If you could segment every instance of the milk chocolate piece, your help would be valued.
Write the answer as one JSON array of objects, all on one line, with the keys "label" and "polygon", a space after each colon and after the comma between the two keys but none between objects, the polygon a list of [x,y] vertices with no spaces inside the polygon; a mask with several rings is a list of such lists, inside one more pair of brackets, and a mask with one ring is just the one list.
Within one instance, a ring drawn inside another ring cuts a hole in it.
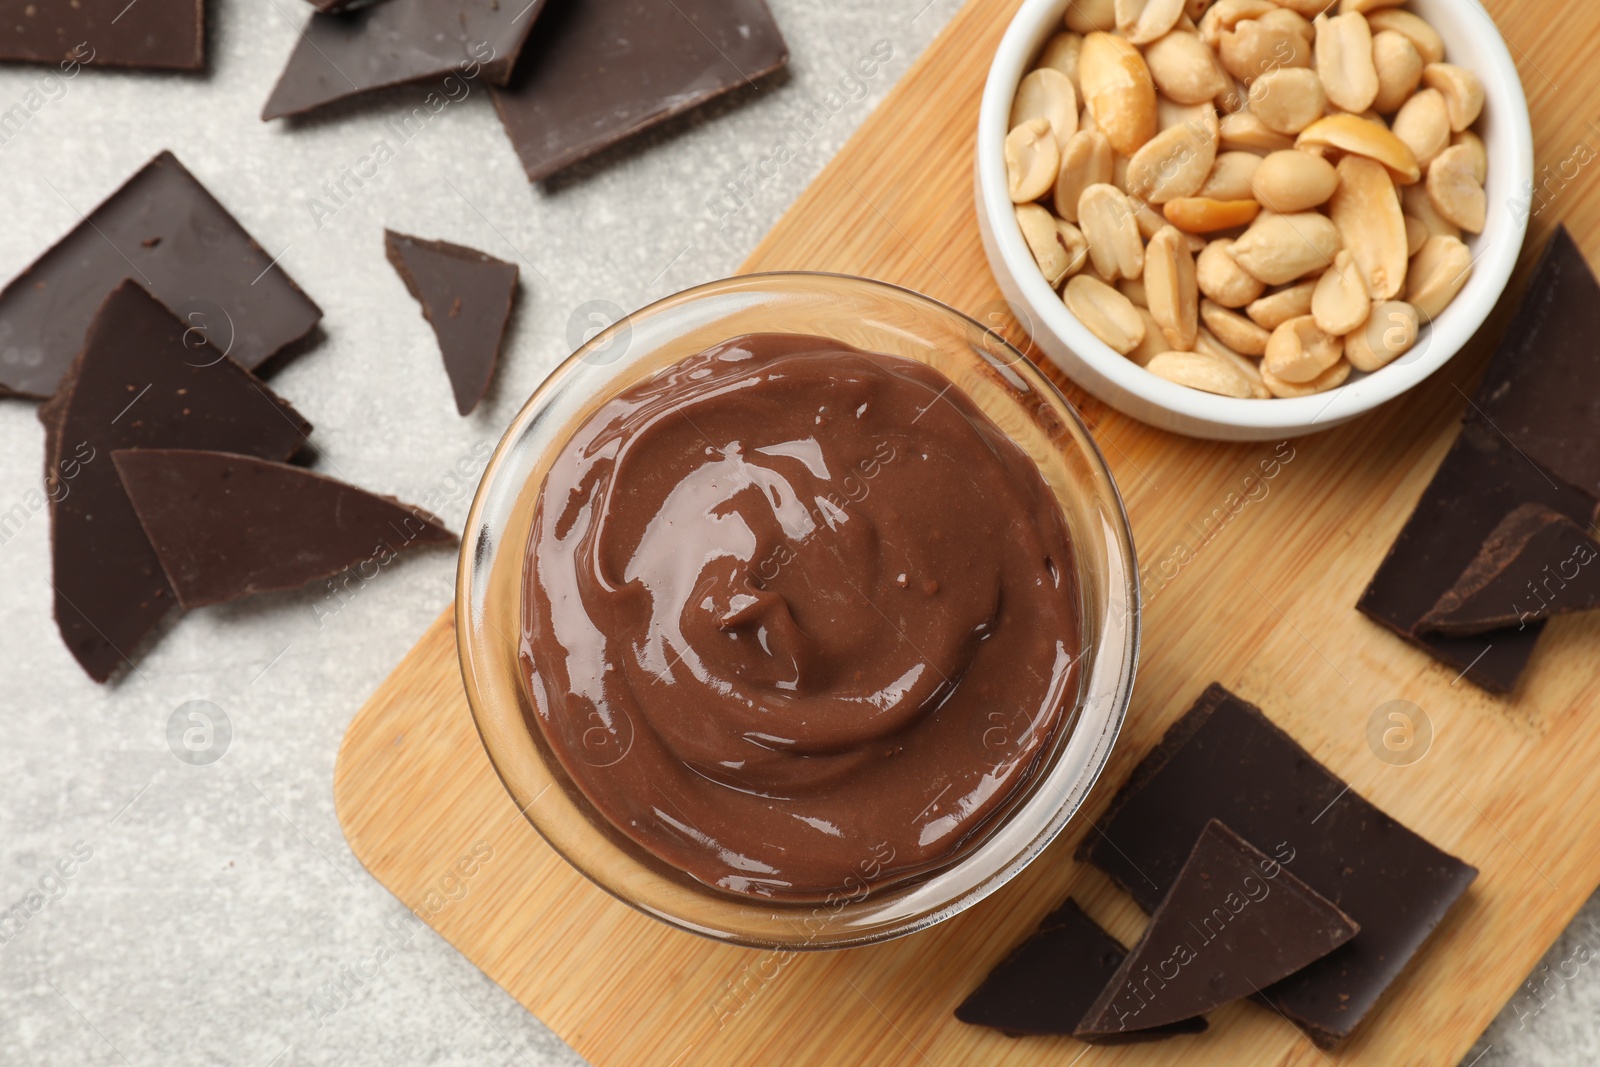
[{"label": "milk chocolate piece", "polygon": [[[1073,1034],[1078,1024],[1125,959],[1126,949],[1089,918],[1071,898],[1040,922],[1038,929],[1001,961],[954,1012],[959,1021],[1000,1030],[1011,1036]],[[1206,1031],[1208,1024],[1204,1018],[1191,1018],[1171,1026],[1119,1033],[1116,1040],[1101,1040],[1096,1043],[1132,1043]]]},{"label": "milk chocolate piece", "polygon": [[1550,239],[1515,315],[1479,389],[1467,418],[1487,421],[1529,459],[1566,482],[1600,498],[1600,284],[1564,225]]},{"label": "milk chocolate piece", "polygon": [[1217,820],[1208,822],[1143,934],[1080,1023],[1077,1036],[1102,1039],[1190,1019],[1256,993],[1324,957],[1358,934],[1359,925],[1279,863]]},{"label": "milk chocolate piece", "polygon": [[1462,635],[1481,634],[1505,628],[1517,628],[1558,615],[1595,610],[1600,604],[1600,545],[1590,533],[1566,516],[1536,503],[1514,509],[1487,537],[1478,555],[1417,626],[1417,632]]},{"label": "milk chocolate piece", "polygon": [[787,63],[788,47],[763,0],[549,0],[537,37],[528,46],[509,85],[492,91],[500,117],[530,180],[540,180],[633,135],[729,91],[755,82]]},{"label": "milk chocolate piece", "polygon": [[233,451],[275,460],[287,459],[300,448],[311,425],[238,363],[191,334],[189,329],[133,280],[116,287],[94,318],[83,351],[69,374],[68,389],[50,411],[57,417],[46,464],[55,471],[71,459],[80,464],[70,481],[63,481],[52,507],[52,553],[56,619],[66,645],[91,677],[104,682],[153,631],[177,600],[118,477],[111,452],[138,447],[180,447]]},{"label": "milk chocolate piece", "polygon": [[262,121],[306,113],[327,104],[373,90],[430,79],[439,81],[429,94],[418,93],[417,108],[425,120],[439,109],[430,103],[460,98],[462,88],[480,76],[494,84],[505,84],[545,0],[386,0],[348,11],[312,14],[261,113]]},{"label": "milk chocolate piece", "polygon": [[0,293],[0,395],[50,397],[66,369],[82,350],[89,322],[108,295],[123,279],[135,279],[184,323],[189,347],[208,342],[250,370],[308,333],[322,316],[318,307],[168,150],[161,152]]},{"label": "milk chocolate piece", "polygon": [[1597,502],[1589,495],[1547,475],[1508,444],[1494,428],[1469,419],[1358,604],[1358,609],[1482,687],[1498,693],[1511,693],[1531,656],[1542,622],[1474,637],[1419,632],[1420,622],[1466,570],[1500,520],[1520,504],[1541,504],[1587,527]]},{"label": "milk chocolate piece", "polygon": [[0,60],[59,64],[64,72],[78,63],[100,66],[171,70],[201,70],[204,66],[204,0],[35,0],[0,0]]},{"label": "milk chocolate piece", "polygon": [[460,415],[468,415],[482,399],[493,371],[516,291],[518,266],[496,259],[480,251],[442,241],[430,241],[385,230],[385,252],[435,332]]},{"label": "milk chocolate piece", "polygon": [[293,589],[368,561],[381,566],[406,548],[426,544],[453,544],[457,538],[435,517],[421,509],[299,467],[224,452],[166,449],[114,451],[112,459],[141,524],[182,607],[191,608],[229,601],[257,593]]},{"label": "milk chocolate piece", "polygon": [[1478,874],[1476,869],[1441,851],[1363,799],[1251,705],[1214,683],[1136,768],[1078,854],[1106,872],[1147,911],[1153,911],[1173,885],[1205,824],[1215,818],[1282,860],[1283,866],[1359,924],[1360,934],[1330,954],[1264,990],[1265,999],[1325,1048],[1336,1046],[1358,1026]]}]

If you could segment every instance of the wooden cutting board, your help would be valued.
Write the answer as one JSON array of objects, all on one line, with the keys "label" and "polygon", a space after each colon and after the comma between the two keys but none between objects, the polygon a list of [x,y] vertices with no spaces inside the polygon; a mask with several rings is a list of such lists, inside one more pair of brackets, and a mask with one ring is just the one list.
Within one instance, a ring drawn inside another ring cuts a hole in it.
[{"label": "wooden cutting board", "polygon": [[[1275,446],[1208,444],[1161,433],[1114,413],[1061,382],[1091,423],[1126,496],[1148,588],[1143,663],[1122,741],[1087,810],[1096,814],[1132,766],[1210,681],[1219,680],[1259,705],[1358,791],[1435,842],[1481,868],[1479,880],[1366,1025],[1337,1056],[1325,1056],[1271,1011],[1241,1003],[1215,1014],[1211,1034],[1157,1045],[1094,1050],[1066,1038],[1012,1040],[955,1022],[950,1011],[1005,952],[1069,891],[1126,943],[1137,937],[1143,917],[1101,874],[1071,861],[1081,823],[1006,888],[956,919],[913,937],[862,950],[790,956],[724,947],[666,928],[614,901],[562,862],[523,820],[491,770],[473,727],[459,677],[450,612],[442,615],[355,718],[341,750],[334,782],[339,816],[355,854],[383,884],[596,1066],[770,1064],[1178,1064],[1455,1064],[1600,881],[1600,617],[1561,620],[1550,627],[1516,699],[1493,699],[1359,615],[1352,607],[1456,433],[1457,420],[1510,308],[1504,303],[1480,342],[1411,395],[1341,430],[1281,446],[1292,459],[1236,514],[1228,502]],[[980,247],[971,188],[975,120],[987,64],[1018,0],[972,0],[750,258],[746,269],[824,269],[891,280],[982,315],[1001,306]],[[1520,67],[1533,110],[1538,160],[1556,174],[1580,144],[1600,145],[1584,111],[1600,94],[1600,67],[1586,52],[1600,34],[1600,4],[1489,0]],[[1383,763],[1367,745],[1368,718],[1379,705],[1401,698],[1423,707],[1436,730],[1431,752],[1411,767]],[[1554,191],[1534,223],[1524,266],[1562,216],[1595,262],[1600,262],[1600,202],[1587,172]],[[464,881],[451,874],[475,850],[483,860]]]}]

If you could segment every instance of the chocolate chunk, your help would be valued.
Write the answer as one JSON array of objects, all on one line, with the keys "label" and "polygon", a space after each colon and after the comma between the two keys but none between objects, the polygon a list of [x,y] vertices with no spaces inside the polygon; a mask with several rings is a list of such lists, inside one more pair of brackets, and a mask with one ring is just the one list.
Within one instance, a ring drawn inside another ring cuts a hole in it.
[{"label": "chocolate chunk", "polygon": [[1417,624],[1417,632],[1471,635],[1507,628],[1518,628],[1556,615],[1600,609],[1600,566],[1591,566],[1600,556],[1600,543],[1570,518],[1541,505],[1529,503],[1514,510],[1489,534],[1478,554],[1456,582]]},{"label": "chocolate chunk", "polygon": [[1550,239],[1515,315],[1479,389],[1468,417],[1489,422],[1525,455],[1557,477],[1600,498],[1600,286],[1580,250],[1563,225]]},{"label": "chocolate chunk", "polygon": [[114,451],[113,461],[139,520],[182,607],[191,608],[224,602],[263,592],[293,589],[367,562],[381,567],[408,546],[455,543],[456,537],[433,515],[388,496],[380,496],[303,468],[224,452],[166,449]]},{"label": "chocolate chunk", "polygon": [[[1070,1035],[1123,962],[1127,951],[1079,908],[1070,898],[1040,923],[1038,929],[1001,961],[955,1011],[961,1022],[994,1028],[1011,1035]],[[1117,1034],[1115,1043],[1156,1040],[1177,1035],[1203,1032],[1209,1024],[1202,1018],[1192,1018],[1172,1026]]]},{"label": "chocolate chunk", "polygon": [[59,64],[64,73],[78,64],[168,70],[201,70],[204,65],[204,0],[51,0],[0,0],[0,60]]},{"label": "chocolate chunk", "polygon": [[783,67],[788,49],[763,0],[677,0],[671,4],[632,0],[549,0],[537,37],[529,45],[509,85],[492,90],[497,111],[530,180],[540,180],[637,133]]},{"label": "chocolate chunk", "polygon": [[1104,870],[1147,911],[1154,911],[1176,880],[1205,823],[1216,818],[1279,858],[1287,869],[1361,925],[1360,936],[1264,991],[1265,999],[1327,1049],[1341,1042],[1365,1017],[1476,876],[1477,870],[1440,850],[1357,795],[1254,707],[1214,683],[1133,772],[1078,855]]},{"label": "chocolate chunk", "polygon": [[88,325],[109,292],[125,279],[137,280],[185,324],[187,345],[209,342],[246,368],[254,369],[287,345],[309,334],[322,312],[171,153],[164,151],[147,164],[0,293],[0,394],[48,398],[83,346]]},{"label": "chocolate chunk", "polygon": [[134,281],[126,281],[113,291],[92,321],[82,354],[69,373],[67,389],[49,411],[56,417],[47,459],[48,469],[68,473],[67,463],[79,464],[70,480],[62,478],[51,509],[56,620],[69,649],[92,678],[103,682],[131,655],[177,601],[127,496],[110,455],[117,450],[142,447],[185,447],[234,451],[276,460],[287,459],[300,448],[311,425],[244,368],[201,339]]},{"label": "chocolate chunk", "polygon": [[495,365],[517,287],[518,267],[473,249],[441,241],[430,241],[385,230],[386,254],[435,331],[460,415],[468,415],[482,399]]},{"label": "chocolate chunk", "polygon": [[1103,1038],[1191,1019],[1258,992],[1324,957],[1354,937],[1360,929],[1352,919],[1273,859],[1216,819],[1208,822],[1141,937],[1078,1026],[1078,1037]]},{"label": "chocolate chunk", "polygon": [[441,80],[413,111],[424,123],[447,104],[463,98],[479,75],[494,84],[505,84],[545,0],[386,0],[349,11],[311,16],[261,113],[263,121],[309,112],[329,103],[373,90],[429,79]]},{"label": "chocolate chunk", "polygon": [[1418,632],[1419,623],[1465,571],[1500,520],[1520,504],[1537,503],[1569,517],[1582,526],[1589,523],[1596,501],[1587,494],[1551,477],[1510,446],[1493,428],[1469,419],[1358,604],[1358,609],[1483,687],[1497,693],[1511,693],[1531,656],[1542,623],[1531,623],[1523,629],[1470,637]]}]

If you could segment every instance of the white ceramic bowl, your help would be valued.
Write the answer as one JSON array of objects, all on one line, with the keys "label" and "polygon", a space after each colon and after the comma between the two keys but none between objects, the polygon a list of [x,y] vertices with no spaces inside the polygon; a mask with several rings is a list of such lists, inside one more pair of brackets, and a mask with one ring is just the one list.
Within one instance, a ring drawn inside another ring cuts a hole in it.
[{"label": "white ceramic bowl", "polygon": [[1406,6],[1429,21],[1446,41],[1446,60],[1477,72],[1486,88],[1486,107],[1476,128],[1485,141],[1490,164],[1486,190],[1490,207],[1485,233],[1467,240],[1475,261],[1473,276],[1450,306],[1423,333],[1416,346],[1398,361],[1372,374],[1355,374],[1340,388],[1302,399],[1243,400],[1212,395],[1163,380],[1106,346],[1077,321],[1041,275],[1017,225],[1006,185],[1003,145],[1015,89],[1047,38],[1060,29],[1068,0],[1025,0],[1000,44],[985,87],[979,122],[976,163],[978,216],[988,260],[1010,307],[1041,349],[1075,382],[1116,409],[1160,428],[1199,437],[1230,440],[1273,440],[1332,428],[1390,400],[1424,380],[1457,353],[1483,323],[1509,281],[1526,235],[1525,198],[1533,179],[1532,131],[1522,84],[1493,17],[1475,0],[1409,0]]}]

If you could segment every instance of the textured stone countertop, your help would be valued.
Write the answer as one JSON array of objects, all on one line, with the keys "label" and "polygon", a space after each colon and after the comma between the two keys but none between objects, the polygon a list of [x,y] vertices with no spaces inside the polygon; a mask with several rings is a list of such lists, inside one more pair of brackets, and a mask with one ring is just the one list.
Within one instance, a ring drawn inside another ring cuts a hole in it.
[{"label": "textured stone countertop", "polygon": [[[6,531],[0,550],[0,657],[6,742],[0,746],[0,910],[26,898],[62,857],[89,855],[20,931],[0,945],[0,1064],[578,1064],[579,1057],[431,931],[395,938],[403,907],[352,858],[335,819],[330,786],[337,746],[354,711],[451,597],[453,553],[423,550],[387,569],[334,613],[317,589],[189,613],[140,662],[140,673],[108,688],[91,684],[64,650],[52,622],[45,513]],[[770,0],[792,50],[791,72],[541,187],[527,184],[481,87],[434,118],[347,198],[327,190],[390,133],[386,119],[421,100],[419,88],[383,92],[291,127],[255,117],[310,8],[300,0],[212,0],[209,76],[90,71],[53,85],[47,67],[0,66],[0,113],[38,91],[44,104],[0,143],[0,184],[10,205],[0,229],[0,278],[11,278],[157,151],[170,147],[324,308],[326,338],[271,380],[314,424],[317,449],[347,480],[415,502],[431,496],[453,526],[463,522],[473,485],[454,469],[493,442],[526,396],[571,348],[595,309],[627,309],[731,272],[953,14],[960,0]],[[470,244],[523,267],[523,290],[489,399],[468,419],[456,416],[433,336],[383,254],[383,227]],[[1552,953],[1541,997],[1525,992],[1486,1035],[1480,1064],[1587,1064],[1600,1060],[1600,971],[1577,963],[1600,938],[1600,909],[1592,903]],[[0,401],[0,514],[39,486],[43,440],[31,403]],[[165,740],[172,711],[191,698],[215,702],[233,729],[225,757],[205,768],[178,762]],[[802,143],[789,124],[833,92],[841,105]],[[875,78],[851,80],[850,71],[881,40],[893,50]],[[755,165],[783,138],[793,157],[772,176],[754,181]],[[373,964],[380,945],[397,945],[391,958]],[[727,182],[747,191],[735,211]]]}]

